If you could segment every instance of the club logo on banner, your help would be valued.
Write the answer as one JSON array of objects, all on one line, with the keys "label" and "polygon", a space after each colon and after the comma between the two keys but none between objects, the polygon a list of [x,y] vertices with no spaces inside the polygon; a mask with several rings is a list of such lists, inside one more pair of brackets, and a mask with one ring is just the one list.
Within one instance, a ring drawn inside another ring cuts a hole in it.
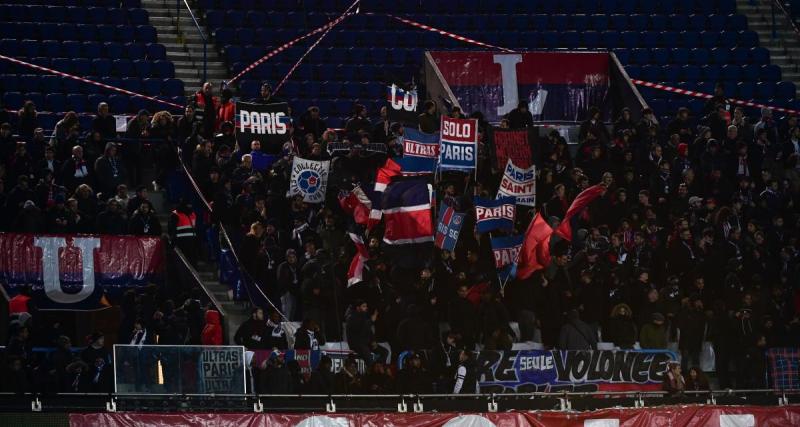
[{"label": "club logo on banner", "polygon": [[402,165],[403,175],[424,174],[428,174],[434,172],[439,153],[439,138],[438,134],[427,134],[411,128],[404,128],[403,149],[403,158],[397,161]]},{"label": "club logo on banner", "polygon": [[290,121],[287,103],[267,104],[255,104],[240,101],[236,103],[236,127],[237,139],[240,143],[244,142],[249,146],[250,141],[259,140],[262,144],[262,149],[276,149],[289,139],[288,128]]},{"label": "club logo on banner", "polygon": [[33,291],[33,297],[39,308],[58,310],[90,310],[104,308],[101,302],[103,295],[114,296],[121,295],[125,290],[160,281],[164,259],[163,244],[160,238],[119,236],[63,235],[41,235],[0,233],[0,250],[4,255],[0,260],[0,281],[9,295],[16,295],[23,286],[30,285]]},{"label": "club logo on banner", "polygon": [[418,115],[417,111],[418,105],[418,95],[416,89],[406,90],[395,84],[393,84],[387,87],[387,112],[389,120],[393,122],[397,122],[409,124],[416,124],[418,120]]},{"label": "club logo on banner", "polygon": [[515,165],[521,168],[527,168],[533,164],[529,140],[529,130],[504,130],[495,128],[493,131],[493,140],[495,147],[497,169],[504,168],[507,163],[508,159],[511,159]]},{"label": "club logo on banner", "polygon": [[464,213],[458,213],[451,207],[442,205],[439,212],[439,219],[437,225],[437,230],[435,238],[435,244],[438,248],[449,251],[454,251],[455,247],[457,243],[461,227],[463,223]]},{"label": "club logo on banner", "polygon": [[497,229],[508,230],[513,228],[515,213],[516,201],[514,197],[504,197],[493,200],[489,200],[478,197],[474,197],[474,201],[476,216],[476,220],[478,232],[483,233],[489,232]]},{"label": "club logo on banner", "polygon": [[511,277],[512,278],[516,276],[516,266],[520,249],[523,242],[524,236],[518,235],[519,236],[495,237],[490,240],[495,261],[495,266],[499,274],[500,280],[504,281]]},{"label": "club logo on banner", "polygon": [[476,119],[458,119],[442,116],[441,121],[441,135],[440,158],[439,163],[441,169],[449,169],[470,170],[476,168],[477,156],[478,124]]},{"label": "club logo on banner", "polygon": [[290,187],[287,193],[287,197],[291,197],[297,195],[302,195],[305,202],[312,203],[319,203],[324,202],[329,172],[330,161],[316,161],[294,157],[292,167],[292,173],[290,181]]},{"label": "club logo on banner", "polygon": [[526,169],[519,168],[514,165],[512,159],[508,158],[504,174],[499,187],[497,195],[498,198],[512,196],[516,197],[517,204],[529,206],[535,206],[536,196],[536,167],[533,165]]}]

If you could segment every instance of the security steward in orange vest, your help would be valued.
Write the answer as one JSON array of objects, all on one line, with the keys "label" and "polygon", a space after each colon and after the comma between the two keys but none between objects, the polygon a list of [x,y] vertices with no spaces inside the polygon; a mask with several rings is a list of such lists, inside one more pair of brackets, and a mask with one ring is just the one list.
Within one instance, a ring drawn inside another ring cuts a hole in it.
[{"label": "security steward in orange vest", "polygon": [[169,234],[172,244],[176,246],[184,254],[191,264],[196,265],[198,253],[197,249],[199,244],[197,237],[198,235],[196,225],[196,215],[193,210],[191,204],[185,200],[181,200],[176,209],[172,211],[168,226]]}]

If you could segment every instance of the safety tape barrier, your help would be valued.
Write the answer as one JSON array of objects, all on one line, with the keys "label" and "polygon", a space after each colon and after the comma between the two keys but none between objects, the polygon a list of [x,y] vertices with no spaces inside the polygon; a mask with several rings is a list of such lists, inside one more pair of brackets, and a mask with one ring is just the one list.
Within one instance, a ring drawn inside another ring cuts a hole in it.
[{"label": "safety tape barrier", "polygon": [[[700,98],[705,99],[710,99],[714,97],[713,95],[697,91],[693,91],[641,80],[637,79],[631,79],[631,82],[637,85],[673,93]],[[800,111],[792,109],[767,105],[750,101],[746,101],[732,98],[727,98],[727,101],[734,104],[749,107],[760,108],[764,108],[784,113],[795,115],[800,115]]]},{"label": "safety tape barrier", "polygon": [[347,10],[334,20],[323,25],[280,46],[268,53],[245,68],[235,76],[226,82],[225,85],[231,85],[243,76],[267,60],[281,52],[286,50],[295,44],[312,36],[321,32],[326,31],[336,26],[349,16],[352,15],[348,12],[361,1],[360,0],[356,0]]},{"label": "safety tape barrier", "polygon": [[[443,30],[402,17],[390,14],[384,14],[387,16],[398,21],[417,28],[431,32],[437,33],[444,36],[452,38],[456,40],[483,47],[500,50],[505,52],[514,53],[514,50],[489,44]],[[382,15],[380,14],[368,13],[368,15]]]},{"label": "safety tape barrier", "polygon": [[0,59],[40,71],[72,79],[85,83],[94,85],[102,88],[119,92],[135,97],[139,97],[173,107],[182,109],[184,106],[160,99],[153,97],[137,93],[124,89],[112,86],[88,79],[45,67],[23,61],[4,55],[0,55]]}]

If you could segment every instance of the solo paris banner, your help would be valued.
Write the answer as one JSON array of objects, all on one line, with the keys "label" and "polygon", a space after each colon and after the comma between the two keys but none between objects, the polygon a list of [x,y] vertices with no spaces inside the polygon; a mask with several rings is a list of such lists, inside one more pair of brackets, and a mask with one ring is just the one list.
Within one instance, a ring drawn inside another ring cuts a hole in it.
[{"label": "solo paris banner", "polygon": [[458,119],[442,116],[441,121],[440,154],[439,165],[441,169],[446,170],[451,169],[467,171],[471,171],[476,167],[477,157],[478,124],[476,119]]}]

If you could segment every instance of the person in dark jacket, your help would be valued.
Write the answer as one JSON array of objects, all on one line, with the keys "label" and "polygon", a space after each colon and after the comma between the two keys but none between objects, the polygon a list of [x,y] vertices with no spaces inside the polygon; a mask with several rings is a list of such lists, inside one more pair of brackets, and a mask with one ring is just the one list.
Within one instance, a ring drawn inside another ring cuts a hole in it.
[{"label": "person in dark jacket", "polygon": [[237,345],[242,345],[249,349],[268,349],[268,336],[269,332],[265,322],[263,309],[259,308],[254,308],[251,313],[251,317],[246,321],[240,325],[235,334],[234,341]]},{"label": "person in dark jacket", "polygon": [[469,293],[469,289],[466,285],[462,285],[457,289],[458,297],[452,300],[448,307],[448,321],[451,327],[454,332],[460,334],[462,342],[467,348],[472,349],[478,337],[478,313],[476,307],[466,298]]},{"label": "person in dark jacket", "polygon": [[97,215],[95,231],[100,234],[123,235],[127,233],[127,224],[121,210],[119,203],[114,199],[110,199],[106,205],[106,209]]},{"label": "person in dark jacket", "polygon": [[268,317],[266,324],[268,335],[267,344],[268,348],[279,349],[283,350],[288,349],[288,344],[286,335],[281,322],[281,316],[278,311],[274,309],[270,311],[269,319]]},{"label": "person in dark jacket", "polygon": [[581,320],[578,311],[573,309],[568,312],[568,322],[562,326],[559,336],[559,341],[558,348],[562,350],[591,350],[596,348],[597,342],[597,333],[587,324]]},{"label": "person in dark jacket", "polygon": [[128,233],[134,235],[160,236],[162,232],[161,224],[156,216],[154,215],[151,203],[146,200],[139,204],[138,208],[133,213],[128,223]]},{"label": "person in dark jacket", "polygon": [[334,391],[338,394],[357,394],[361,392],[362,388],[361,376],[358,372],[356,359],[352,357],[348,357],[344,362],[340,371],[334,375]]},{"label": "person in dark jacket", "polygon": [[423,105],[423,112],[418,116],[419,130],[425,133],[435,133],[439,126],[439,118],[436,112],[437,108],[435,102],[431,100],[426,100]]},{"label": "person in dark jacket", "polygon": [[679,348],[681,352],[681,367],[688,372],[690,363],[694,366],[699,366],[702,346],[706,333],[706,318],[703,306],[702,300],[695,298],[689,302],[689,306],[683,308],[679,313],[677,319],[677,324],[680,331]]},{"label": "person in dark jacket", "polygon": [[525,101],[520,101],[517,108],[514,109],[509,112],[506,117],[510,129],[519,129],[533,126],[533,117],[531,113],[528,109],[528,105]]},{"label": "person in dark jacket", "polygon": [[399,372],[398,377],[398,391],[404,394],[419,394],[431,392],[431,380],[429,372],[423,363],[421,354],[417,353],[413,353],[406,361],[403,367]]},{"label": "person in dark jacket", "polygon": [[301,327],[296,330],[294,338],[295,338],[294,347],[295,350],[319,350],[320,346],[325,344],[324,336],[320,333],[320,327],[316,320],[312,319],[305,319],[302,324]]},{"label": "person in dark jacket", "polygon": [[355,352],[369,365],[372,358],[370,348],[370,344],[373,340],[373,324],[377,317],[377,309],[370,315],[367,302],[363,301],[359,301],[354,305],[353,310],[347,320],[346,325],[346,331],[348,343],[351,350]]},{"label": "person in dark jacket", "polygon": [[616,305],[611,312],[611,316],[604,330],[604,339],[613,343],[618,347],[622,349],[632,349],[638,338],[638,333],[636,324],[632,319],[632,312],[630,308],[627,304],[622,303]]},{"label": "person in dark jacket", "polygon": [[133,187],[137,186],[140,182],[144,165],[144,159],[142,155],[142,151],[143,145],[140,139],[150,138],[150,127],[149,112],[143,109],[138,112],[136,116],[129,121],[125,136],[128,140],[124,146],[124,159],[129,173],[130,185]]},{"label": "person in dark jacket", "polygon": [[267,394],[288,394],[295,393],[294,384],[289,370],[285,362],[285,358],[283,353],[279,351],[273,351],[269,359],[264,361],[260,370],[259,380],[259,384],[260,393]]},{"label": "person in dark jacket", "polygon": [[95,161],[94,169],[97,179],[98,188],[102,193],[102,198],[114,197],[117,186],[126,182],[127,173],[122,161],[117,154],[117,144],[110,142],[106,144],[104,154]]},{"label": "person in dark jacket", "polygon": [[112,358],[105,346],[104,335],[99,332],[95,332],[88,337],[88,345],[81,354],[81,359],[89,368],[86,374],[87,391],[92,392],[111,392],[113,381],[114,370],[112,363]]},{"label": "person in dark jacket", "polygon": [[473,394],[479,392],[478,379],[477,371],[472,360],[472,352],[462,349],[459,355],[459,364],[456,370],[455,382],[453,390],[453,394]]},{"label": "person in dark jacket", "polygon": [[319,394],[328,395],[333,393],[334,385],[334,376],[332,370],[332,361],[330,356],[325,355],[321,357],[316,370],[311,375],[308,392],[311,394]]},{"label": "person in dark jacket", "polygon": [[114,116],[109,113],[109,105],[105,102],[98,103],[98,114],[92,121],[92,131],[100,134],[104,140],[109,140],[116,137],[116,120]]}]

